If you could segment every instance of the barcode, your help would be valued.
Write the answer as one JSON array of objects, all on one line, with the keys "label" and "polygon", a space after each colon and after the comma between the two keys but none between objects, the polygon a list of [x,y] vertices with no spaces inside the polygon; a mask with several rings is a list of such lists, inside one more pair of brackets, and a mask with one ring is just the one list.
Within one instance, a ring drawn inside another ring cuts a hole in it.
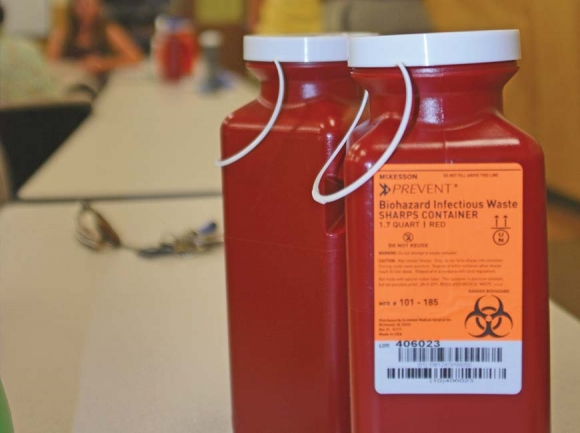
[{"label": "barcode", "polygon": [[461,348],[399,348],[398,353],[398,361],[407,363],[418,362],[469,362],[492,363],[499,363],[503,362],[503,348],[498,348],[465,347]]},{"label": "barcode", "polygon": [[387,379],[451,379],[455,380],[464,379],[503,380],[507,380],[507,369],[503,368],[389,368],[387,371]]}]

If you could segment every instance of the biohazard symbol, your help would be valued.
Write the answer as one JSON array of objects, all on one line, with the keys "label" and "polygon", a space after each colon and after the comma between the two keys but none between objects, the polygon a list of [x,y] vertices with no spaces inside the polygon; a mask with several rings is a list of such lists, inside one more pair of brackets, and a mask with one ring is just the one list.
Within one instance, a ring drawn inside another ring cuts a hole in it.
[{"label": "biohazard symbol", "polygon": [[495,338],[503,338],[510,334],[513,327],[513,321],[510,315],[504,309],[503,303],[498,297],[489,295],[481,297],[476,301],[474,309],[466,318],[465,323],[465,327],[470,335],[476,338],[483,338],[487,336]]}]

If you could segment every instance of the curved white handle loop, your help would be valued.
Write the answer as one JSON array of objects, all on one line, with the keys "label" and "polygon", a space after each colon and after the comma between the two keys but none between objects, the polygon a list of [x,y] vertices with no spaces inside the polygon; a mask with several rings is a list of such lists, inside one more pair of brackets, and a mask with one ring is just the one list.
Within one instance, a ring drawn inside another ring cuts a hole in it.
[{"label": "curved white handle loop", "polygon": [[240,160],[256,148],[263,140],[271,130],[275,123],[279,115],[282,108],[284,98],[285,82],[283,71],[280,62],[276,60],[273,60],[278,73],[279,83],[278,96],[274,110],[268,122],[262,131],[252,142],[239,152],[223,160],[216,161],[216,165],[219,167],[224,167]]},{"label": "curved white handle loop", "polygon": [[317,203],[324,204],[336,201],[345,197],[359,188],[372,178],[390,158],[398,146],[408,126],[411,115],[412,104],[413,100],[413,91],[411,79],[409,73],[403,63],[396,64],[401,71],[405,82],[406,94],[405,105],[401,122],[396,133],[391,142],[383,154],[367,172],[358,179],[341,190],[329,195],[322,195],[320,192],[320,184],[325,172],[347,141],[358,122],[364,110],[368,97],[368,93],[366,92],[360,109],[354,121],[343,140],[338,146],[318,175],[313,185],[312,196]]}]

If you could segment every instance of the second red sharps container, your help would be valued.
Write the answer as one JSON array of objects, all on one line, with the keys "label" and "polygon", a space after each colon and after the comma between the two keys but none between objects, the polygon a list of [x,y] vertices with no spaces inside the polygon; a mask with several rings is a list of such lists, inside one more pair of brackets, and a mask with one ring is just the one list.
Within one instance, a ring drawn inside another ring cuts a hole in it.
[{"label": "second red sharps container", "polygon": [[[346,198],[353,433],[549,433],[549,345],[544,164],[541,148],[531,137],[506,120],[502,113],[502,88],[517,71],[520,50],[519,31],[489,31],[352,38],[349,63],[353,68],[353,78],[370,93],[370,120],[356,129],[344,165],[346,185],[352,184],[382,157],[382,162],[370,171],[372,177]],[[391,141],[399,128],[403,139]],[[394,150],[389,162],[383,161]]]},{"label": "second red sharps container", "polygon": [[[250,70],[260,81],[260,97],[226,117],[221,130],[222,148],[224,214],[234,432],[239,433],[345,433],[350,431],[348,360],[345,230],[342,203],[324,207],[313,201],[310,195],[311,185],[318,171],[345,135],[355,115],[363,92],[352,79],[347,64],[347,36],[247,36],[244,40],[244,56]],[[330,193],[342,186],[337,163],[332,166],[323,180],[323,190]]]}]

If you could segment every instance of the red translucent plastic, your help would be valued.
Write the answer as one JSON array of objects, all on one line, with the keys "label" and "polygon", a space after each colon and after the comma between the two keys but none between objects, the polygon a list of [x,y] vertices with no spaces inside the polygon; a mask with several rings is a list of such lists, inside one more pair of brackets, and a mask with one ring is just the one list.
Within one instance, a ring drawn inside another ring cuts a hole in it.
[{"label": "red translucent plastic", "polygon": [[[241,160],[223,169],[224,214],[234,432],[239,433],[345,433],[350,431],[349,400],[345,233],[343,203],[323,207],[311,198],[312,184],[317,174],[345,134],[356,113],[363,92],[350,77],[346,62],[330,63],[286,63],[282,65],[286,81],[284,106],[274,127],[257,148]],[[247,65],[262,84],[259,97],[226,118],[221,129],[222,157],[226,158],[242,150],[260,133],[271,116],[278,93],[278,76],[274,64],[258,62]],[[338,162],[329,169],[323,183],[323,191],[334,192],[343,183],[337,178]]]},{"label": "red translucent plastic", "polygon": [[167,81],[177,81],[184,76],[191,75],[193,71],[193,66],[199,51],[194,33],[190,31],[184,30],[159,36],[158,41],[159,47],[156,54],[156,62],[158,63],[161,73],[163,79]]},{"label": "red translucent plastic", "polygon": [[182,68],[183,46],[178,36],[173,34],[170,34],[164,40],[161,50],[161,54],[163,61],[162,66],[163,78],[168,81],[177,81],[182,75]]},{"label": "red translucent plastic", "polygon": [[[502,88],[517,71],[516,62],[457,66],[410,68],[415,94],[413,114],[408,131],[389,163],[485,163],[516,162],[524,169],[523,326],[523,389],[518,395],[379,395],[374,388],[374,335],[373,180],[346,198],[350,351],[353,433],[490,433],[546,433],[550,431],[549,406],[549,345],[545,186],[543,156],[540,146],[528,135],[507,121],[502,114]],[[353,69],[353,78],[370,92],[371,119],[357,130],[344,163],[345,180],[347,184],[362,175],[381,155],[396,132],[404,106],[405,92],[403,79],[398,69]]]},{"label": "red translucent plastic", "polygon": [[191,31],[180,31],[177,35],[181,43],[182,48],[181,71],[182,75],[191,75],[193,71],[193,66],[197,57],[198,57],[199,51],[195,34]]}]

